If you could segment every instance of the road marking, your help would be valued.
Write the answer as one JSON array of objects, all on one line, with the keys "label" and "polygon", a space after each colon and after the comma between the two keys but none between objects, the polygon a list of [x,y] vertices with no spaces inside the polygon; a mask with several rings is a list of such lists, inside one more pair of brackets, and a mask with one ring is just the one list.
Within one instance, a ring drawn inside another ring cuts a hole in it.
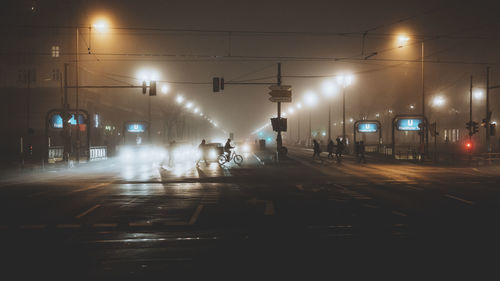
[{"label": "road marking", "polygon": [[19,227],[22,229],[42,229],[46,227],[46,225],[23,225]]},{"label": "road marking", "polygon": [[103,187],[111,184],[113,182],[105,182],[107,183],[102,183],[96,184],[89,186],[77,189],[72,191],[72,193],[80,192],[95,189],[101,187]]},{"label": "road marking", "polygon": [[275,212],[272,200],[266,200],[265,203],[265,209],[264,214],[267,215],[274,215],[275,213]]},{"label": "road marking", "polygon": [[152,226],[152,223],[149,221],[141,221],[139,222],[133,222],[129,223],[129,226],[133,227],[142,226]]},{"label": "road marking", "polygon": [[302,191],[304,191],[304,189],[302,185],[301,184],[297,184],[296,187],[298,189]]},{"label": "road marking", "polygon": [[460,201],[467,204],[471,205],[475,204],[474,202],[460,198],[449,194],[447,194],[443,196],[459,201]]},{"label": "road marking", "polygon": [[96,228],[103,227],[115,227],[118,225],[115,223],[100,223],[98,224],[93,224],[93,227],[98,227]]},{"label": "road marking", "polygon": [[79,224],[60,224],[56,225],[56,228],[79,228],[82,226]]},{"label": "road marking", "polygon": [[193,225],[197,220],[200,214],[203,207],[203,205],[201,204],[199,204],[196,209],[193,215],[190,219],[188,224],[191,225]]},{"label": "road marking", "polygon": [[361,205],[368,208],[380,208],[378,206],[374,205],[366,204]]},{"label": "road marking", "polygon": [[417,191],[421,191],[425,189],[418,187],[410,185],[409,185],[404,186],[407,187],[409,189],[415,190]]},{"label": "road marking", "polygon": [[223,167],[222,166],[222,171],[224,175],[224,176],[229,177],[231,177],[232,176],[228,169]]},{"label": "road marking", "polygon": [[407,215],[407,214],[397,211],[392,211],[393,214],[400,216],[406,217]]},{"label": "road marking", "polygon": [[75,217],[78,219],[84,216],[93,211],[102,205],[98,204],[96,204],[96,205],[85,211],[77,216]]}]

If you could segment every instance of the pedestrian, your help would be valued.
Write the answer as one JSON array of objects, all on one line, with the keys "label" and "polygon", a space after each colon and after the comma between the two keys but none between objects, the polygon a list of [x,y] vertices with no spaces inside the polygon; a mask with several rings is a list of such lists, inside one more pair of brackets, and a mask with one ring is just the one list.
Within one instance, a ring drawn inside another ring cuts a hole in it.
[{"label": "pedestrian", "polygon": [[205,165],[208,165],[207,160],[206,153],[207,155],[206,148],[206,142],[204,138],[198,147],[199,152],[200,156],[197,162],[197,167],[199,163],[203,158]]},{"label": "pedestrian", "polygon": [[313,161],[314,161],[316,154],[321,162],[322,160],[320,156],[321,151],[319,143],[314,139],[313,142]]},{"label": "pedestrian", "polygon": [[344,149],[344,145],[343,140],[342,142],[338,136],[336,139],[337,144],[336,147],[336,151],[335,153],[337,160],[341,161],[340,160],[342,156],[342,153]]},{"label": "pedestrian", "polygon": [[333,159],[334,158],[333,153],[334,145],[333,140],[330,139],[330,140],[327,146],[327,150],[328,154],[327,158],[329,159]]}]

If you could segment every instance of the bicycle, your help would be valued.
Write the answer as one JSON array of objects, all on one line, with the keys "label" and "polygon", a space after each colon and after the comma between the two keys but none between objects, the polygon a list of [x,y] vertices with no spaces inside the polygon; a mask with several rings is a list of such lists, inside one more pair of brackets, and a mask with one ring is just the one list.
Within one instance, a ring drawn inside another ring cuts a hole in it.
[{"label": "bicycle", "polygon": [[240,165],[243,161],[243,157],[235,152],[234,150],[231,150],[231,154],[230,154],[229,158],[224,154],[219,155],[217,159],[219,165],[224,165],[224,164],[229,162],[232,160],[233,160],[235,164]]}]

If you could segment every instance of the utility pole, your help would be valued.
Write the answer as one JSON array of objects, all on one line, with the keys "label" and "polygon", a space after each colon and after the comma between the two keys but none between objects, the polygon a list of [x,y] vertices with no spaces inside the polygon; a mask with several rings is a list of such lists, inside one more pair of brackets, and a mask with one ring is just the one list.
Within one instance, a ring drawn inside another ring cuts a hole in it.
[{"label": "utility pole", "polygon": [[67,117],[70,113],[69,114],[68,92],[68,65],[66,62],[64,65],[64,84],[63,113],[61,117],[62,119],[63,124],[64,144],[63,157],[64,161],[69,161],[69,157],[71,148],[70,130],[68,127],[68,117]]},{"label": "utility pole", "polygon": [[[77,135],[76,146],[76,163],[80,163],[80,128],[79,115],[80,117],[79,110],[79,58],[79,41],[78,26],[76,29],[76,82],[76,89],[75,87],[76,95],[76,114],[75,114]],[[91,128],[87,128],[88,131]]]},{"label": "utility pole", "polygon": [[148,141],[151,145],[152,142],[151,135],[152,126],[151,121],[151,97],[152,96],[148,95],[148,127]]},{"label": "utility pole", "polygon": [[297,144],[301,145],[300,144],[300,110],[297,110],[297,135],[298,133],[297,140]]},{"label": "utility pole", "polygon": [[489,72],[490,68],[488,66],[486,69],[486,119],[485,117],[486,121],[485,127],[486,131],[486,144],[487,152],[491,154],[490,134],[490,125],[491,113],[489,109],[489,88],[490,90],[489,81]]},{"label": "utility pole", "polygon": [[345,90],[345,85],[344,84],[343,91],[343,118],[342,137],[342,141],[345,147],[346,144],[346,140],[345,125]]},{"label": "utility pole", "polygon": [[328,143],[331,139],[331,101],[329,101],[328,116]]}]

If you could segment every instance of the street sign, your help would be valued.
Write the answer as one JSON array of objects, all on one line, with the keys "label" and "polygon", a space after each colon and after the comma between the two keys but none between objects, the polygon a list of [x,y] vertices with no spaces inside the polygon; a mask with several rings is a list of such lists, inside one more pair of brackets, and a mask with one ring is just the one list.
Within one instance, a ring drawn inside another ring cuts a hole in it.
[{"label": "street sign", "polygon": [[273,85],[269,86],[269,88],[271,91],[290,91],[291,87],[290,85]]},{"label": "street sign", "polygon": [[271,118],[271,122],[273,130],[274,131],[279,131],[286,132],[287,130],[287,119],[285,118],[279,118],[281,119],[275,118]]},{"label": "street sign", "polygon": [[357,126],[357,131],[361,133],[373,133],[378,131],[379,129],[379,127],[377,123],[367,122],[359,122]]},{"label": "street sign", "polygon": [[268,93],[268,94],[274,97],[288,97],[292,95],[291,91],[275,90],[272,91]]},{"label": "street sign", "polygon": [[408,119],[404,118],[406,119],[399,119],[397,122],[397,127],[396,125],[397,130],[402,131],[420,131],[421,129],[419,125],[422,123],[422,119],[414,118]]},{"label": "street sign", "polygon": [[272,102],[292,102],[292,100],[291,96],[287,97],[275,97],[273,96],[268,99]]},{"label": "street sign", "polygon": [[136,133],[143,133],[145,130],[145,124],[139,123],[132,123],[127,125],[127,132]]}]

